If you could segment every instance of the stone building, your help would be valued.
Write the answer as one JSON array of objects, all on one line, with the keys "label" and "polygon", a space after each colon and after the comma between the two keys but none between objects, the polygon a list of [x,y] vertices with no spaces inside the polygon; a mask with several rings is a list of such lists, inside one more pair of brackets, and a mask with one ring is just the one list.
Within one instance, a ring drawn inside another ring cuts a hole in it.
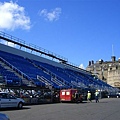
[{"label": "stone building", "polygon": [[100,79],[106,82],[112,86],[115,87],[120,88],[120,57],[117,61],[116,58],[117,57],[113,56],[111,57],[111,61],[104,61],[101,59],[95,63],[94,63],[93,59],[92,61],[89,61],[89,65],[87,66],[86,70],[91,72],[91,73],[95,75]]}]

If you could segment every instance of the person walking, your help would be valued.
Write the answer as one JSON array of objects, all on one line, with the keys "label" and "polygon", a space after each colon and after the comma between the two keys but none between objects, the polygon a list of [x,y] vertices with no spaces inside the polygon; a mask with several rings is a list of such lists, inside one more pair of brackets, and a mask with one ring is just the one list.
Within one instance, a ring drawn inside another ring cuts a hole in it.
[{"label": "person walking", "polygon": [[87,100],[90,102],[92,102],[91,97],[91,93],[92,92],[88,91],[87,96]]},{"label": "person walking", "polygon": [[75,102],[78,103],[79,95],[77,90],[75,93]]},{"label": "person walking", "polygon": [[99,102],[99,94],[98,90],[96,90],[95,95],[95,99],[96,103]]}]

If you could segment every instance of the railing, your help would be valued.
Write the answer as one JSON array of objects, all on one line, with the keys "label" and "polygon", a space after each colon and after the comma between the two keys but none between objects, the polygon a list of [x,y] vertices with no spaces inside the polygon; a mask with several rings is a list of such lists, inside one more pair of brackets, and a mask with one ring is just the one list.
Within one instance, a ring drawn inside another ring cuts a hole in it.
[{"label": "railing", "polygon": [[[33,61],[29,59],[31,63],[38,67],[39,69],[42,68],[42,71],[44,69],[45,71],[44,72],[47,72],[51,76],[51,81],[52,81],[60,86],[66,86],[65,81],[67,83],[70,83],[59,77],[61,77],[56,74],[50,71],[50,70],[42,66],[42,65],[39,64],[39,65]],[[61,82],[62,80],[63,82]],[[70,84],[72,84],[71,82]],[[59,79],[56,78],[59,78]],[[54,78],[53,77],[54,76]],[[59,79],[60,79],[60,80]]]},{"label": "railing", "polygon": [[9,42],[11,42],[15,44],[20,45],[22,47],[28,48],[29,49],[33,51],[40,52],[40,53],[48,56],[59,60],[59,61],[66,62],[68,61],[67,58],[66,58],[54,53],[43,48],[35,45],[33,44],[27,44],[25,41],[18,38],[5,33],[1,31],[0,32],[0,38],[5,40]]},{"label": "railing", "polygon": [[24,76],[29,79],[27,82],[26,81],[23,77],[22,80],[22,81],[28,84],[31,85],[31,83],[33,80],[27,75],[18,69],[7,61],[1,57],[0,58],[1,62],[2,61],[14,70],[18,72],[20,74],[21,74],[22,77]]},{"label": "railing", "polygon": [[55,77],[56,78],[51,77],[51,81],[52,81],[58,85],[59,86],[65,86],[65,84],[61,83],[63,82],[57,81],[59,80]]},{"label": "railing", "polygon": [[62,56],[52,52],[43,48],[30,43],[29,44],[27,43],[23,40],[8,34],[1,31],[0,32],[0,39],[2,39],[15,44],[20,46],[21,49],[21,47],[26,48],[32,51],[30,52],[33,54],[35,54],[31,52],[34,51],[38,53],[41,53],[41,55],[44,54],[44,55],[49,57],[53,59],[51,60],[57,60],[61,63],[65,65],[66,65],[70,66],[79,70],[82,70],[80,71],[88,74],[91,74],[89,72],[84,69],[78,67],[80,66],[68,61],[68,59]]},{"label": "railing", "polygon": [[45,77],[37,75],[37,79],[43,83],[45,83],[46,86],[53,86],[52,82],[46,79]]}]

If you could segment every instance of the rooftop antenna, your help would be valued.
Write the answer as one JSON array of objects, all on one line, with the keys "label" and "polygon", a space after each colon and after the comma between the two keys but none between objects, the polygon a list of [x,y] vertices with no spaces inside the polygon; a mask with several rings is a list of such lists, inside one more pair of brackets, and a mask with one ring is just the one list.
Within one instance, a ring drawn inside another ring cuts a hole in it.
[{"label": "rooftop antenna", "polygon": [[112,44],[112,56],[114,56],[114,49]]},{"label": "rooftop antenna", "polygon": [[114,53],[113,44],[112,47],[112,55],[111,59],[112,57],[112,62],[115,62],[116,60],[116,56],[115,58]]}]

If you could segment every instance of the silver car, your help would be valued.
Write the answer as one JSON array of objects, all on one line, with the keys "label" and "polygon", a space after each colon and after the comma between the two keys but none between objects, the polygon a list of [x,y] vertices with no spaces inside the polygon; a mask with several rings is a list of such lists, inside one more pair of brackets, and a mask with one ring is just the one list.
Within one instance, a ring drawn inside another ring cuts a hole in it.
[{"label": "silver car", "polygon": [[10,120],[10,119],[6,114],[0,113],[0,120]]},{"label": "silver car", "polygon": [[0,108],[5,108],[12,107],[16,107],[20,109],[22,108],[25,102],[24,100],[20,98],[16,98],[16,97],[8,93],[4,92],[0,92]]}]

